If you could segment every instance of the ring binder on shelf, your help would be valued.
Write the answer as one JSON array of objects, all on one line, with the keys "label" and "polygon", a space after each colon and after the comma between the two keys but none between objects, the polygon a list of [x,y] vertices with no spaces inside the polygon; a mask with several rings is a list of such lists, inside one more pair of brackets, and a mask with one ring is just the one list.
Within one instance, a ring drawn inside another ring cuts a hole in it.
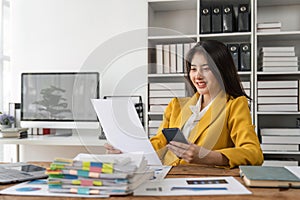
[{"label": "ring binder on shelf", "polygon": [[243,71],[250,71],[251,69],[251,45],[250,43],[246,43],[244,44],[240,44],[240,50],[239,48],[240,54],[240,70]]},{"label": "ring binder on shelf", "polygon": [[249,5],[247,4],[240,4],[238,8],[238,31],[241,32],[246,32],[250,31],[250,16]]},{"label": "ring binder on shelf", "polygon": [[222,10],[223,20],[223,32],[234,32],[235,30],[235,20],[234,20],[235,18],[233,10],[233,6],[231,5],[227,5],[223,6],[223,12]]},{"label": "ring binder on shelf", "polygon": [[200,33],[211,33],[211,8],[207,6],[208,7],[200,8]]},{"label": "ring binder on shelf", "polygon": [[240,71],[240,67],[239,56],[239,44],[228,44],[227,46],[231,54],[235,65],[237,70]]},{"label": "ring binder on shelf", "polygon": [[221,6],[214,6],[212,10],[212,33],[218,33],[222,32],[222,19]]}]

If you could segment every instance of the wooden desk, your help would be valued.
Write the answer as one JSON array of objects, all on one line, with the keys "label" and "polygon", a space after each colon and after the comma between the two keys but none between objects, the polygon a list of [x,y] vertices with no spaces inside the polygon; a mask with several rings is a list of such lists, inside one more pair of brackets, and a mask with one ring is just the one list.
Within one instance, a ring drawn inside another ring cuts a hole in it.
[{"label": "wooden desk", "polygon": [[[242,200],[240,199],[268,200],[283,199],[281,200],[292,199],[297,199],[300,194],[300,189],[295,189],[281,190],[277,188],[247,188],[254,194],[250,195],[231,195],[209,196],[179,196],[157,197],[135,197],[131,195],[127,196],[116,196],[108,198],[110,200],[129,200],[133,199],[136,200],[140,199],[145,200],[158,200],[162,199],[177,200],[190,199],[213,200],[217,199],[222,200]],[[239,169],[224,169],[205,166],[179,166],[171,169],[167,177],[170,178],[196,177],[217,176],[234,176],[239,182],[243,183],[242,179],[239,176]],[[86,199],[88,198],[52,197],[40,197],[32,196],[28,197],[24,196],[16,196],[0,195],[0,200],[71,200],[75,200]],[[45,167],[49,165],[49,163],[35,163]],[[0,190],[12,185],[1,185]]]}]

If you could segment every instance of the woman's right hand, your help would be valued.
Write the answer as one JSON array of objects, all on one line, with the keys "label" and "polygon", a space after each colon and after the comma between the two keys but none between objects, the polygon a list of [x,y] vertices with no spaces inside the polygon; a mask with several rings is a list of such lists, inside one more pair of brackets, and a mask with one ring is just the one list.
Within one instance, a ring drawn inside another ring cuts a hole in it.
[{"label": "woman's right hand", "polygon": [[116,149],[111,145],[107,143],[105,143],[104,146],[105,150],[106,148],[106,153],[109,154],[121,154],[122,152],[118,149]]}]

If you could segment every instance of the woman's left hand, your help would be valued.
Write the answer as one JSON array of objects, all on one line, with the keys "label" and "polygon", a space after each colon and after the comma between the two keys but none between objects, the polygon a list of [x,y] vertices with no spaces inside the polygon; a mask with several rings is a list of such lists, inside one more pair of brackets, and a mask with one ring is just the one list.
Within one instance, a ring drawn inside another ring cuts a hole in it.
[{"label": "woman's left hand", "polygon": [[172,141],[167,145],[167,146],[170,151],[171,151],[180,158],[184,159],[186,162],[191,163],[196,163],[200,164],[201,163],[201,159],[205,157],[210,151],[202,147],[195,144],[186,144],[178,142]]}]

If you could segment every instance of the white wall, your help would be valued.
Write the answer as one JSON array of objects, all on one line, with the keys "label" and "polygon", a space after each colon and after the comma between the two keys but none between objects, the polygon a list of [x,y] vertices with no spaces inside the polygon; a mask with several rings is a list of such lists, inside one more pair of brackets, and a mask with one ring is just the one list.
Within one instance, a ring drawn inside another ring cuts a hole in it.
[{"label": "white wall", "polygon": [[[147,61],[147,0],[19,0],[17,1],[11,1],[12,52],[11,53],[11,83],[6,83],[12,87],[9,99],[10,102],[20,102],[21,98],[21,83],[20,81],[22,72],[52,72],[75,71],[96,71],[100,72],[100,92],[101,96],[108,95],[142,95],[144,102],[146,97],[147,69],[146,65]],[[33,155],[37,158],[41,157],[38,152],[45,152],[45,148],[36,146],[31,150],[29,146],[24,146],[22,151],[27,152],[23,155]],[[73,150],[65,147],[63,152],[67,155],[71,154]],[[45,158],[45,153],[42,153],[42,157],[48,160],[53,158]]]},{"label": "white wall", "polygon": [[[147,54],[146,50],[127,54],[127,52],[133,49],[125,49],[121,52],[116,49],[132,46],[129,48],[143,47],[147,47],[147,33],[145,29],[147,26],[147,4],[146,0],[28,0],[24,1],[11,1],[12,38],[12,51],[11,55],[12,73],[12,82],[13,90],[10,97],[11,102],[20,102],[20,76],[22,72],[63,71],[98,70],[101,74],[101,79],[102,86],[101,95],[110,95],[111,91],[116,88],[120,79],[124,79],[124,74],[137,68],[140,73],[137,82],[133,79],[131,84],[135,85],[148,82],[146,77],[147,71],[146,65],[143,69],[139,68],[147,62]],[[123,87],[118,89],[118,94],[132,92],[129,90],[135,90],[132,85],[124,86],[122,83]],[[97,60],[93,59],[93,66],[84,67],[84,63],[89,63],[90,56],[98,53]],[[137,92],[145,95],[147,89],[144,88]],[[107,45],[112,49],[106,49],[102,48]],[[132,35],[127,33],[132,31]]]}]

